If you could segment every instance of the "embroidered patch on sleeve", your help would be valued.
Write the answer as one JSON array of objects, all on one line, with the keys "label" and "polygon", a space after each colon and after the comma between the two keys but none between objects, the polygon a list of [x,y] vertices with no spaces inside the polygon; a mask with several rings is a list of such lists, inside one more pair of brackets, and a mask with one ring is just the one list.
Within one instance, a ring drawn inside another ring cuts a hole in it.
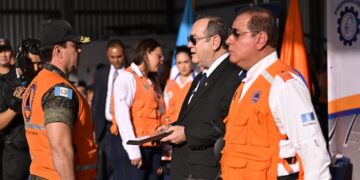
[{"label": "embroidered patch on sleeve", "polygon": [[69,99],[72,99],[73,97],[73,90],[69,88],[65,87],[56,86],[54,92],[55,94],[53,95],[58,96],[65,97]]},{"label": "embroidered patch on sleeve", "polygon": [[314,124],[316,123],[315,118],[315,113],[313,112],[309,112],[311,113],[307,113],[301,114],[301,120],[303,124],[303,126]]}]

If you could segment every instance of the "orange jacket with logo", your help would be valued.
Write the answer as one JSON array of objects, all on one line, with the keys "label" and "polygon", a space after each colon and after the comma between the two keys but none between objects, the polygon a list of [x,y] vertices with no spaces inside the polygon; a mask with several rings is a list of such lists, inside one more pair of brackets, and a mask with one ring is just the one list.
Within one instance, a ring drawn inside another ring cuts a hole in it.
[{"label": "orange jacket with logo", "polygon": [[79,106],[78,117],[75,122],[72,132],[72,142],[74,147],[75,157],[76,179],[95,179],[96,175],[96,166],[97,154],[92,132],[92,125],[90,108],[83,96],[78,92],[74,86],[59,75],[46,69],[43,69],[30,84],[24,93],[23,110],[25,123],[26,137],[30,148],[30,152],[32,160],[30,168],[30,173],[48,179],[60,179],[60,177],[53,165],[51,151],[49,141],[44,124],[44,112],[41,104],[43,95],[52,87],[60,83],[64,83],[71,87],[74,93],[77,97],[79,101]]},{"label": "orange jacket with logo", "polygon": [[171,80],[169,79],[166,84],[166,87],[165,94],[170,97],[169,98],[168,106],[166,107],[165,116],[167,122],[165,123],[170,124],[176,121],[177,119],[182,106],[182,105],[187,93],[189,90],[192,82],[187,82],[185,86],[182,88],[177,84],[175,80]]},{"label": "orange jacket with logo", "polygon": [[[132,73],[135,79],[136,83],[136,90],[134,100],[130,110],[131,117],[132,123],[134,128],[135,136],[138,137],[155,134],[156,128],[163,124],[162,114],[159,110],[160,106],[164,107],[164,103],[161,95],[157,93],[149,82],[143,77],[139,77],[130,67],[125,70]],[[114,114],[114,111],[116,111],[116,106],[113,112],[112,125],[111,130],[112,134],[117,134],[117,130],[118,130]],[[146,147],[150,146],[154,146],[150,142],[142,145],[142,146]]]},{"label": "orange jacket with logo", "polygon": [[[222,169],[222,176],[224,180],[235,178],[240,180],[245,179],[258,180],[273,179],[277,179],[277,173],[278,163],[285,163],[285,161],[279,158],[279,141],[286,138],[286,134],[281,134],[275,122],[269,106],[269,95],[271,84],[265,76],[260,75],[254,82],[240,101],[239,101],[243,84],[238,87],[231,104],[229,114],[225,120],[226,124],[225,145],[223,152],[221,163]],[[266,70],[272,77],[278,75],[285,81],[294,77],[289,74],[294,71],[281,61],[277,61]],[[284,164],[284,167],[289,167],[288,164]],[[300,163],[302,161],[298,159]]]}]

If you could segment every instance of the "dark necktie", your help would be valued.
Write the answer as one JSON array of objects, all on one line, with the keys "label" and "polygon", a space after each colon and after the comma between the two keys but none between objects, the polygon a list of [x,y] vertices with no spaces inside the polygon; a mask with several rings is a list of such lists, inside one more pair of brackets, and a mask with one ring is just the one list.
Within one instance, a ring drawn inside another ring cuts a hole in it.
[{"label": "dark necktie", "polygon": [[247,71],[245,70],[241,70],[243,71],[240,71],[239,75],[239,79],[242,80],[246,77],[247,73]]},{"label": "dark necktie", "polygon": [[235,94],[236,97],[237,93],[239,97],[238,98],[239,102],[240,100],[241,94],[244,87],[245,81],[242,79],[246,78],[247,72],[246,70],[242,70],[239,74],[239,78],[241,81],[241,82]]},{"label": "dark necktie", "polygon": [[188,103],[189,105],[194,95],[199,89],[201,87],[205,84],[207,77],[206,73],[203,73],[201,78],[198,82],[198,84],[196,88],[191,92],[191,95],[188,101]]},{"label": "dark necktie", "polygon": [[200,80],[199,81],[199,87],[198,88],[203,86],[205,83],[207,79],[207,77],[206,73],[203,73],[203,74]]}]

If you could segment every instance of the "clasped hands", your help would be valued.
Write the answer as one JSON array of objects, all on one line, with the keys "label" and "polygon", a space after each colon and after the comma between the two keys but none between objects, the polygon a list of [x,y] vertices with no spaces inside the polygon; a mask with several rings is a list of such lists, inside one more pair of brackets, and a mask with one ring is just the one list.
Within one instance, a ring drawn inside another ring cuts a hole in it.
[{"label": "clasped hands", "polygon": [[13,95],[9,97],[8,102],[9,108],[18,113],[21,113],[21,108],[22,96],[26,88],[22,86],[17,87],[14,91],[13,94]]}]

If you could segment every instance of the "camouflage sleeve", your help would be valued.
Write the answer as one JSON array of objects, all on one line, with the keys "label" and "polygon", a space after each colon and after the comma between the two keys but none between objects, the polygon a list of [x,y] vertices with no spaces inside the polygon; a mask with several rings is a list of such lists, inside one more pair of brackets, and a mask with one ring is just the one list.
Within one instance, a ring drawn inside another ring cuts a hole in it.
[{"label": "camouflage sleeve", "polygon": [[54,86],[47,91],[42,98],[42,106],[44,113],[45,125],[49,123],[56,122],[62,122],[68,124],[72,129],[74,126],[74,124],[77,118],[78,110],[79,103],[76,95],[73,89],[67,85],[63,83]]}]

